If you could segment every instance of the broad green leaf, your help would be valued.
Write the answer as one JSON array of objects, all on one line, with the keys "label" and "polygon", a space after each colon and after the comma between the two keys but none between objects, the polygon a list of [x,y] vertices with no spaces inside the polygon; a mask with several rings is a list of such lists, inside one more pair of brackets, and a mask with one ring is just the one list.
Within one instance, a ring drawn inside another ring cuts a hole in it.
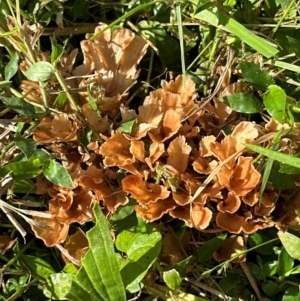
[{"label": "broad green leaf", "polygon": [[263,276],[261,267],[257,264],[253,262],[248,262],[247,264],[252,274],[255,278],[259,280],[263,280],[264,278]]},{"label": "broad green leaf", "polygon": [[35,274],[42,278],[46,278],[51,275],[56,273],[55,272],[55,271],[48,262],[38,257],[27,255],[22,254],[21,256],[20,254],[19,260],[24,263],[27,268],[29,268],[30,271]]},{"label": "broad green leaf", "polygon": [[74,184],[72,179],[70,175],[66,169],[60,164],[54,160],[50,160],[48,165],[46,167],[43,172],[45,177],[51,182],[55,184],[63,187],[74,188]]},{"label": "broad green leaf", "polygon": [[60,45],[54,40],[53,40],[51,44],[52,48],[51,55],[51,63],[54,65],[58,62],[60,58],[64,51],[64,48]]},{"label": "broad green leaf", "polygon": [[263,282],[261,286],[262,286],[262,289],[264,292],[268,297],[272,297],[276,295],[280,290],[278,284],[270,280],[266,280],[268,281]]},{"label": "broad green leaf", "polygon": [[[82,265],[75,278],[74,275],[62,276],[61,274],[57,274],[57,279],[53,274],[48,282],[48,286],[51,290],[54,296],[59,295],[60,300],[68,299],[74,301],[80,301],[84,300],[95,301],[127,301],[124,287],[120,273],[113,242],[108,227],[108,223],[101,210],[100,206],[97,203],[94,208],[94,213],[96,221],[94,228],[87,232],[87,236],[90,248],[82,261]],[[64,285],[63,289],[61,288],[62,284]]]},{"label": "broad green leaf", "polygon": [[174,269],[167,271],[163,272],[163,279],[164,281],[171,290],[173,290],[177,289],[180,285],[182,281],[182,279],[179,274],[175,269]]},{"label": "broad green leaf", "polygon": [[18,57],[17,51],[12,57],[9,62],[5,67],[4,73],[5,75],[5,80],[8,81],[17,73],[18,69],[19,55]]},{"label": "broad green leaf", "polygon": [[153,21],[149,21],[143,20],[137,24],[141,34],[148,40],[157,48],[159,57],[161,60],[169,70],[180,70],[180,50],[179,43],[166,32],[159,22]]},{"label": "broad green leaf", "polygon": [[285,164],[293,166],[297,168],[300,168],[300,158],[294,157],[293,156],[282,153],[268,149],[255,145],[254,145],[246,143],[244,145],[249,149],[256,152],[273,159]]},{"label": "broad green leaf", "polygon": [[7,164],[0,168],[0,177],[4,177],[6,175],[10,172],[11,172],[14,179],[24,180],[27,179],[33,178],[39,175],[43,170],[47,162],[38,158],[34,158],[27,161],[21,161]]},{"label": "broad green leaf", "polygon": [[269,177],[268,182],[270,182],[274,188],[281,189],[287,189],[295,187],[295,180],[293,175],[289,174],[280,173],[279,171],[280,169],[280,164],[278,161],[274,161],[273,164]]},{"label": "broad green leaf", "polygon": [[22,136],[18,135],[17,135],[14,140],[15,143],[28,159],[34,154],[37,148],[36,142],[34,140],[27,138],[23,138]]},{"label": "broad green leaf", "polygon": [[238,22],[229,16],[224,13],[219,9],[212,3],[207,3],[201,7],[201,11],[196,13],[193,17],[199,19],[208,23],[214,26],[224,26],[228,30],[238,37],[242,41],[263,55],[268,58],[272,57],[279,52],[275,47],[271,45],[265,40],[257,36],[251,31],[247,29],[242,25]]},{"label": "broad green leaf", "polygon": [[199,263],[203,263],[206,262],[212,258],[214,252],[218,250],[227,236],[227,234],[225,233],[223,233],[219,235],[218,236],[211,239],[206,242],[198,249],[197,254],[197,260]]},{"label": "broad green leaf", "polygon": [[219,99],[235,111],[238,112],[243,113],[247,113],[249,114],[261,112],[263,109],[263,105],[261,101],[251,94],[245,93],[236,93]]},{"label": "broad green leaf", "polygon": [[296,236],[288,232],[286,232],[278,231],[278,236],[285,249],[290,256],[295,259],[300,260],[300,239]]},{"label": "broad green leaf", "polygon": [[268,86],[274,84],[274,80],[273,79],[269,74],[267,70],[262,70],[258,64],[251,63],[253,62],[241,61],[240,66],[244,80],[249,83],[250,83],[258,89],[263,89],[263,90],[267,89]]},{"label": "broad green leaf", "polygon": [[294,260],[288,253],[285,248],[282,248],[282,249],[279,254],[278,259],[277,272],[279,276],[286,276],[293,268],[294,264]]},{"label": "broad green leaf", "polygon": [[277,264],[278,264],[277,260],[275,261],[265,263],[262,267],[262,272],[264,276],[272,276],[276,274],[277,270]]},{"label": "broad green leaf", "polygon": [[38,158],[47,162],[51,159],[50,153],[49,155],[45,150],[39,149],[37,149],[33,154],[31,157],[31,159]]},{"label": "broad green leaf", "polygon": [[293,49],[297,57],[300,58],[300,42],[299,40],[289,36],[285,37],[288,39],[290,45]]},{"label": "broad green leaf", "polygon": [[54,73],[55,69],[54,68],[49,62],[43,61],[39,61],[31,66],[30,68],[26,70],[25,75],[29,80],[36,81],[40,81],[44,82],[48,80]]},{"label": "broad green leaf", "polygon": [[127,254],[127,258],[122,261],[120,269],[125,288],[129,289],[139,283],[144,277],[151,266],[152,266],[160,252],[161,246],[161,235],[157,229],[151,225],[142,223],[135,227],[131,229],[122,231],[117,237],[116,242],[116,246],[118,250]]},{"label": "broad green leaf", "polygon": [[87,292],[94,291],[96,292],[96,300],[115,301],[126,301],[125,290],[122,281],[111,236],[109,230],[107,221],[104,216],[99,205],[96,204],[94,208],[94,212],[96,220],[96,224],[94,228],[87,232],[87,237],[89,242],[90,248],[82,262],[82,266],[79,271],[76,277],[76,282],[80,287],[84,287]]},{"label": "broad green leaf", "polygon": [[37,117],[37,114],[34,106],[22,99],[17,97],[8,97],[0,96],[0,98],[4,104],[8,105],[7,106],[23,116],[35,118]]},{"label": "broad green leaf", "polygon": [[286,95],[283,89],[278,86],[274,85],[270,85],[268,88],[267,92],[264,94],[263,99],[266,108],[269,114],[278,121],[282,123],[285,117],[286,97]]},{"label": "broad green leaf", "polygon": [[294,285],[292,285],[288,287],[283,296],[281,301],[299,301],[299,296],[300,292],[299,291],[299,287]]},{"label": "broad green leaf", "polygon": [[68,265],[67,263],[63,269],[64,272],[68,274],[72,274],[76,275],[78,271],[77,267],[72,263],[68,263]]},{"label": "broad green leaf", "polygon": [[[45,293],[46,297],[51,298],[51,300],[66,300],[66,296],[69,292],[73,281],[75,281],[75,275],[71,274],[63,273],[55,273],[57,274],[50,275],[46,280],[47,289],[44,290],[44,295]],[[83,300],[87,300],[87,297],[84,299]],[[72,299],[75,300],[77,299]]]},{"label": "broad green leaf", "polygon": [[127,121],[121,124],[119,128],[118,128],[121,132],[125,133],[130,134],[135,123],[136,119],[132,119],[132,120]]},{"label": "broad green leaf", "polygon": [[135,200],[129,197],[129,202],[125,205],[127,206],[122,206],[118,207],[116,211],[112,216],[110,220],[112,228],[119,232],[123,231],[123,230],[131,228],[137,225],[138,221],[135,210],[134,210],[137,203]]}]

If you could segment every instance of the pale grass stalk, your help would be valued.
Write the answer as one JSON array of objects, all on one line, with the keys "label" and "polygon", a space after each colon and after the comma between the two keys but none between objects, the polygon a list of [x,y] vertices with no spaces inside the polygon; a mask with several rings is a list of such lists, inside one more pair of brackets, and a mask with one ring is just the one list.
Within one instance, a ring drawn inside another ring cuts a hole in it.
[{"label": "pale grass stalk", "polygon": [[251,273],[250,269],[249,268],[246,263],[240,263],[240,265],[243,270],[243,271],[247,278],[256,295],[258,299],[258,301],[263,301],[262,295],[261,294],[258,288],[255,280]]},{"label": "pale grass stalk", "polygon": [[[210,286],[200,282],[201,281],[196,281],[186,277],[185,276],[184,280],[192,284],[197,287],[202,289],[210,293],[215,295],[221,299],[228,301],[232,300],[233,299],[224,293]],[[245,301],[246,300],[240,298],[237,300],[241,301]]]},{"label": "pale grass stalk", "polygon": [[72,256],[69,253],[65,248],[58,244],[55,245],[64,256],[74,264],[74,265],[81,266],[81,261],[76,259]]}]

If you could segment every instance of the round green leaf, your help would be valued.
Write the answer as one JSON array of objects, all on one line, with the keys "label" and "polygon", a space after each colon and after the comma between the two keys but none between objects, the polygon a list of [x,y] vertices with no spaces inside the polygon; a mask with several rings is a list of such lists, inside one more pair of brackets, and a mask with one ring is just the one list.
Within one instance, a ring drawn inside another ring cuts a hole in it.
[{"label": "round green leaf", "polygon": [[293,286],[289,286],[287,290],[285,292],[282,298],[282,301],[298,301],[299,299],[299,287],[292,285]]},{"label": "round green leaf", "polygon": [[44,170],[44,174],[47,179],[51,182],[57,185],[64,187],[70,188],[74,188],[74,185],[71,177],[67,170],[60,164],[56,162],[53,160],[51,160],[48,165]]},{"label": "round green leaf", "polygon": [[173,290],[177,289],[180,285],[182,281],[182,280],[178,272],[174,269],[170,270],[163,273],[163,278],[168,287]]},{"label": "round green leaf", "polygon": [[263,98],[264,103],[267,110],[269,114],[279,122],[283,122],[285,116],[286,98],[286,94],[283,89],[278,86],[274,85],[269,85],[268,89]]},{"label": "round green leaf", "polygon": [[290,233],[286,232],[278,231],[278,236],[280,240],[287,252],[291,257],[295,259],[300,260],[300,238]]},{"label": "round green leaf", "polygon": [[19,56],[16,52],[12,57],[9,62],[5,67],[4,74],[5,72],[5,80],[8,81],[17,73],[18,69]]},{"label": "round green leaf", "polygon": [[225,97],[220,99],[223,102],[235,111],[237,112],[244,113],[248,113],[248,114],[261,112],[263,109],[263,105],[261,101],[254,96],[250,94],[244,93],[237,93]]},{"label": "round green leaf", "polygon": [[42,61],[40,61],[31,66],[25,73],[25,75],[29,80],[36,81],[42,81],[42,82],[46,81],[53,75],[55,70],[53,66],[48,62]]}]

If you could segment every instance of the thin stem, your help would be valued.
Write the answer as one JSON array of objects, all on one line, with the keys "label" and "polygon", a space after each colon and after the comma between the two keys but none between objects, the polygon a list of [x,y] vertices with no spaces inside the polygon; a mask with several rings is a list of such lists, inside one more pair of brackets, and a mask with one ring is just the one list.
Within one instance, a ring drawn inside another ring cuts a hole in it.
[{"label": "thin stem", "polygon": [[198,280],[209,275],[213,272],[222,268],[225,266],[226,266],[234,260],[237,259],[242,256],[245,255],[251,251],[252,251],[261,247],[268,244],[279,241],[279,238],[275,238],[275,239],[270,240],[259,245],[253,247],[244,251],[242,251],[233,255],[231,258],[225,261],[211,269],[204,272],[198,279]]},{"label": "thin stem", "polygon": [[183,85],[185,89],[186,79],[186,72],[185,59],[184,48],[183,29],[182,23],[181,8],[180,4],[176,4],[176,13],[178,25],[179,39],[180,45],[181,61],[181,65],[183,80]]},{"label": "thin stem", "polygon": [[149,65],[149,68],[146,81],[147,84],[145,89],[144,92],[145,98],[148,94],[150,83],[150,81],[152,73],[153,68],[154,56],[155,53],[153,49],[151,49],[151,53]]},{"label": "thin stem", "polygon": [[45,109],[47,110],[49,107],[48,101],[44,85],[44,83],[40,81],[39,84],[40,89],[42,97],[42,98],[44,105]]},{"label": "thin stem", "polygon": [[290,9],[291,9],[295,2],[295,0],[292,0],[284,12],[282,16],[278,22],[276,26],[271,33],[270,35],[271,39],[275,34],[288,13],[289,13]]},{"label": "thin stem", "polygon": [[213,42],[213,40],[211,40],[202,50],[193,61],[187,68],[187,71],[191,69],[192,67],[203,54]]},{"label": "thin stem", "polygon": [[55,72],[54,72],[57,79],[63,90],[66,94],[68,98],[71,103],[71,105],[76,112],[79,113],[80,111],[80,110],[77,105],[74,99],[70,93],[69,92],[67,86],[66,86],[64,81],[61,75],[57,69]]},{"label": "thin stem", "polygon": [[13,301],[20,297],[29,287],[33,285],[40,280],[40,277],[38,277],[36,278],[27,284],[25,285],[16,292],[10,297],[7,299],[5,300],[8,301]]}]

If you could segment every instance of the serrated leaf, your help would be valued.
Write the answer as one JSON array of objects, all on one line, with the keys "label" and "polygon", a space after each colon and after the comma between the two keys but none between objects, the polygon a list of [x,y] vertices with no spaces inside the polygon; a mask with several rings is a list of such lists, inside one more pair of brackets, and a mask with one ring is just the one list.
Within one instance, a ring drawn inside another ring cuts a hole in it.
[{"label": "serrated leaf", "polygon": [[278,231],[278,236],[282,244],[287,252],[291,257],[295,259],[300,260],[300,239],[296,236],[288,232],[286,232]]},{"label": "serrated leaf", "polygon": [[44,82],[46,81],[54,74],[55,70],[53,66],[48,62],[44,61],[41,61],[34,64],[28,69],[26,70],[25,75],[27,78],[28,79],[34,81],[40,81]]},{"label": "serrated leaf", "polygon": [[256,152],[273,159],[291,166],[298,168],[300,168],[300,158],[299,158],[289,155],[275,151],[261,147],[259,146],[246,143],[244,145],[249,149]]},{"label": "serrated leaf", "polygon": [[19,56],[16,52],[12,57],[9,62],[5,67],[4,73],[5,77],[5,80],[8,81],[17,73],[18,69]]},{"label": "serrated leaf", "polygon": [[177,289],[180,285],[182,281],[182,279],[179,274],[175,269],[170,270],[165,272],[163,272],[163,279],[164,281],[171,290],[173,290]]},{"label": "serrated leaf", "polygon": [[235,111],[237,112],[250,114],[253,113],[257,113],[262,111],[263,109],[263,105],[261,101],[251,94],[245,93],[236,93],[219,99]]},{"label": "serrated leaf", "polygon": [[42,278],[46,278],[51,275],[56,273],[55,272],[55,271],[48,262],[38,257],[33,256],[29,255],[25,255],[21,254],[19,258],[27,267],[33,273],[41,277]]},{"label": "serrated leaf", "polygon": [[261,89],[265,90],[269,86],[275,83],[271,75],[270,76],[267,70],[262,70],[258,64],[253,64],[255,63],[249,62],[244,61],[240,63],[240,67],[242,72],[243,77],[246,82],[250,83],[256,87],[257,89]]},{"label": "serrated leaf", "polygon": [[67,300],[78,301],[86,300],[93,301],[127,301],[124,287],[120,273],[113,242],[109,230],[108,223],[101,210],[100,206],[96,204],[93,211],[96,220],[96,224],[91,230],[86,233],[90,248],[82,261],[82,265],[76,276],[68,274],[58,274],[52,275],[47,279],[48,289],[52,294],[52,296],[62,300],[69,299]]},{"label": "serrated leaf", "polygon": [[[107,221],[102,212],[99,205],[95,205],[94,212],[96,220],[96,224],[94,228],[87,232],[87,237],[89,242],[90,248],[82,262],[82,266],[79,271],[76,277],[76,282],[73,282],[70,292],[72,296],[77,295],[78,288],[82,288],[87,292],[87,296],[89,296],[89,300],[120,301],[126,301],[126,295],[119,269],[115,252]],[[80,301],[85,300],[79,298]]]},{"label": "serrated leaf", "polygon": [[206,262],[212,258],[214,252],[218,250],[227,236],[227,234],[225,233],[223,233],[213,238],[204,243],[197,251],[197,261],[200,263]]},{"label": "serrated leaf", "polygon": [[0,177],[4,177],[5,176],[10,172],[11,172],[14,179],[18,179],[23,180],[33,178],[39,175],[43,170],[47,163],[46,161],[38,158],[34,158],[26,161],[22,161],[10,163],[0,168]]},{"label": "serrated leaf", "polygon": [[127,289],[134,286],[140,282],[144,277],[151,266],[152,266],[160,252],[161,246],[161,235],[156,228],[149,224],[144,224],[143,227],[139,225],[131,229],[122,231],[117,237],[116,242],[116,246],[118,250],[127,254],[127,258],[121,262],[121,274],[124,284]]},{"label": "serrated leaf", "polygon": [[23,138],[22,136],[18,135],[17,135],[14,140],[14,141],[17,146],[24,154],[27,158],[28,159],[34,154],[37,148],[36,142],[34,140],[27,138]]},{"label": "serrated leaf", "polygon": [[70,188],[74,188],[74,184],[72,179],[70,175],[66,169],[60,164],[54,160],[50,160],[48,165],[45,168],[43,172],[45,177],[51,182],[57,185],[64,187]]},{"label": "serrated leaf", "polygon": [[286,94],[283,89],[278,86],[274,85],[270,85],[272,86],[269,86],[267,92],[264,94],[263,99],[266,108],[269,114],[278,121],[282,123],[285,117],[286,113],[285,114],[286,100]]},{"label": "serrated leaf", "polygon": [[0,98],[5,105],[7,105],[7,106],[23,116],[35,118],[37,117],[36,111],[34,106],[20,98],[16,97],[5,97],[1,96]]}]

